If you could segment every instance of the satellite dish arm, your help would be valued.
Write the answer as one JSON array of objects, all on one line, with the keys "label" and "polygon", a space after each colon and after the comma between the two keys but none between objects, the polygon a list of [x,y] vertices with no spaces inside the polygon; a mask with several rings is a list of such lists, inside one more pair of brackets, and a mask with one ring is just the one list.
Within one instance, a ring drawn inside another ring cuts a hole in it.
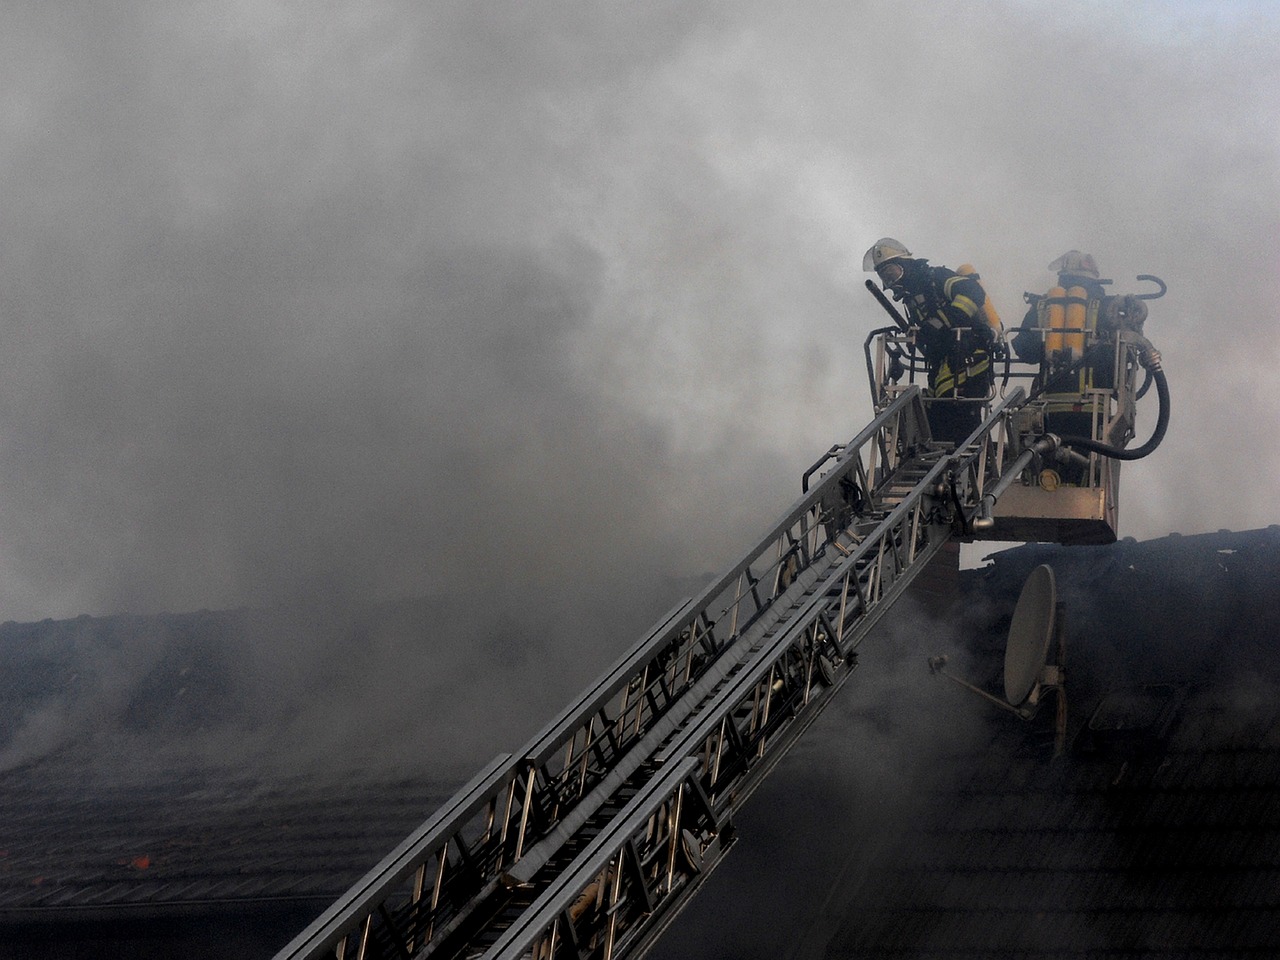
[{"label": "satellite dish arm", "polygon": [[945,669],[947,661],[946,655],[929,658],[928,664],[931,672],[951,680],[995,705],[1024,718],[1024,712],[1001,698],[997,697],[957,675]]}]

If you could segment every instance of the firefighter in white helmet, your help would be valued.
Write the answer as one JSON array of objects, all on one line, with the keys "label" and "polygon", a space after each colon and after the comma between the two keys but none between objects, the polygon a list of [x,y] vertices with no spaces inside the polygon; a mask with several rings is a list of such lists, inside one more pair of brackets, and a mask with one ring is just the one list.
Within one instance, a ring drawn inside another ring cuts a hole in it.
[{"label": "firefighter in white helmet", "polygon": [[982,422],[982,404],[976,401],[989,395],[993,381],[991,354],[995,337],[981,310],[987,296],[978,280],[941,266],[930,266],[927,259],[915,258],[903,244],[891,238],[883,238],[871,246],[864,256],[863,269],[877,273],[883,288],[904,305],[928,372],[929,420],[934,438],[960,443]]},{"label": "firefighter in white helmet", "polygon": [[[1089,328],[1095,327],[1098,306],[1106,294],[1104,283],[1101,279],[1097,262],[1091,254],[1070,250],[1051,262],[1046,269],[1057,273],[1058,285],[1043,296],[1027,294],[1023,296],[1031,305],[1018,332],[1009,342],[1018,358],[1024,362],[1038,364],[1043,361],[1045,354],[1046,331],[1051,326],[1049,316],[1051,308],[1058,305],[1066,307],[1070,299],[1083,299],[1087,308]],[[1068,298],[1068,290],[1077,290],[1075,298]]]},{"label": "firefighter in white helmet", "polygon": [[[1146,316],[1146,305],[1133,295],[1110,296],[1093,255],[1072,249],[1054,260],[1046,269],[1057,273],[1057,284],[1043,295],[1023,294],[1030,307],[1011,345],[1020,360],[1041,366],[1033,391],[1044,400],[1044,427],[1049,433],[1115,442],[1116,437],[1101,437],[1105,410],[1098,401],[1099,391],[1112,391],[1115,381],[1114,333],[1123,323],[1139,329]],[[1089,478],[1079,462],[1067,462],[1057,468],[1060,483],[1071,485],[1084,483]]]}]

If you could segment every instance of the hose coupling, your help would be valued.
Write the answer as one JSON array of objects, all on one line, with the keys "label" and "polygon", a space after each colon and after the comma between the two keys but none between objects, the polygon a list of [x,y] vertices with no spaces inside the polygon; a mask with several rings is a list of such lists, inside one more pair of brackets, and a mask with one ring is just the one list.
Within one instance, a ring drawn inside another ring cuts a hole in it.
[{"label": "hose coupling", "polygon": [[971,525],[975,531],[983,531],[993,529],[995,522],[992,513],[995,501],[993,495],[987,494],[981,499],[977,514]]}]

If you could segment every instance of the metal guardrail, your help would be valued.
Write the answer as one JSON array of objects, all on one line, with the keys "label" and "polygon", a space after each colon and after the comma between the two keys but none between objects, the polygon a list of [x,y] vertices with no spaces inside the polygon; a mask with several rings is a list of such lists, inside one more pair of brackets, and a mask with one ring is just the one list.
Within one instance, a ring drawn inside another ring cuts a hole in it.
[{"label": "metal guardrail", "polygon": [[352,945],[362,957],[369,949],[375,917],[389,923],[387,903],[400,898],[409,908],[396,911],[407,919],[411,933],[402,942],[410,956],[419,942],[428,942],[433,932],[431,924],[419,932],[415,917],[431,915],[435,921],[447,920],[447,915],[439,911],[448,889],[446,871],[449,864],[469,861],[476,851],[491,846],[488,841],[498,819],[496,801],[506,794],[513,772],[512,755],[499,755],[440,809],[292,941],[278,956],[300,957],[343,956]]},{"label": "metal guardrail", "polygon": [[[677,607],[517,755],[500,758],[279,954],[277,960],[404,958],[473,955],[550,957],[570,943],[576,956],[618,957],[644,951],[701,882],[689,870],[710,871],[731,845],[731,816],[856,666],[855,647],[952,532],[956,508],[972,511],[980,498],[989,441],[1022,392],[1010,394],[962,448],[952,454],[930,443],[919,389],[907,388],[851,443],[822,459],[832,466],[745,557],[695,598]],[[676,805],[687,812],[660,828],[654,812],[678,794],[699,802]],[[600,902],[572,914],[563,903],[594,884]],[[665,880],[649,872],[665,842]]]},{"label": "metal guardrail", "polygon": [[601,956],[608,957],[672,897],[678,897],[699,880],[703,862],[698,850],[699,837],[715,833],[717,825],[697,777],[698,763],[693,757],[682,762],[666,766],[627,805],[568,868],[497,941],[484,956],[484,960],[508,957],[552,957],[562,945],[577,954],[593,944],[582,940],[582,931],[598,931]]}]

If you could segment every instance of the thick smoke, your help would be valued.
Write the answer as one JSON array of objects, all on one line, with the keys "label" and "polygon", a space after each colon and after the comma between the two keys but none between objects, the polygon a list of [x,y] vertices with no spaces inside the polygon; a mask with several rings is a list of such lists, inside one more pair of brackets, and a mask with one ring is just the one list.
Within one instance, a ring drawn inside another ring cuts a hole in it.
[{"label": "thick smoke", "polygon": [[959,641],[964,629],[955,609],[942,618],[924,612],[909,596],[896,605],[892,619],[864,642],[859,667],[831,705],[741,811],[734,824],[739,840],[711,881],[658,943],[652,955],[667,960],[703,957],[820,957],[848,911],[849,898],[858,889],[873,858],[928,802],[932,778],[954,774],[953,757],[984,741],[983,708],[973,706],[974,697],[953,684],[929,673],[928,658],[945,654],[954,673],[979,679]]},{"label": "thick smoke", "polygon": [[[173,631],[64,635],[78,666],[6,711],[0,769],[87,744],[107,764],[255,763],[284,755],[306,769],[336,761],[458,772],[520,743],[676,599],[740,553],[797,494],[802,470],[870,418],[860,343],[884,319],[862,289],[861,251],[887,233],[938,264],[976,263],[1007,324],[1020,320],[1022,292],[1051,285],[1046,264],[1070,247],[1091,251],[1122,293],[1148,272],[1170,283],[1147,321],[1175,395],[1169,437],[1153,458],[1125,467],[1120,532],[1138,538],[1274,523],[1280,398],[1275,389],[1280,179],[1280,16],[1268,5],[1240,2],[931,4],[706,2],[511,4],[450,0],[428,4],[88,3],[8,4],[0,14],[0,266],[0,490],[0,621],[244,608],[217,663],[183,659]],[[716,922],[664,942],[665,955],[716,955],[726,928],[743,954],[780,954],[765,871],[783,861],[802,897],[841,881],[845,850],[874,840],[877,813],[900,814],[944,733],[966,734],[922,657],[946,651],[946,628],[904,616],[903,659],[872,660],[820,725],[821,763],[802,746],[745,814],[739,859],[755,857],[706,908]],[[213,677],[218,716],[181,712],[186,666]],[[840,845],[835,857],[766,831],[775,811]],[[420,597],[398,621],[367,629],[367,603]],[[139,710],[160,689],[188,737]],[[1156,418],[1150,399],[1140,411],[1139,441]]]},{"label": "thick smoke", "polygon": [[1142,536],[1269,523],[1275,395],[1263,386],[1276,359],[1267,334],[1276,290],[1277,177],[1275,19],[1236,7],[1137,7],[1099,23],[1100,6],[1005,3],[956,16],[944,8],[649,4],[642,11],[577,4],[533,11],[472,3],[278,8],[130,4],[8,8],[3,16],[5,268],[0,544],[6,619],[217,607],[337,594],[359,598],[445,592],[490,571],[555,589],[633,571],[715,569],[795,492],[795,475],[825,447],[852,434],[868,414],[858,346],[878,315],[860,287],[859,252],[888,232],[940,263],[976,262],[1007,319],[1017,320],[1020,294],[1052,280],[1043,266],[1069,246],[1091,250],[1121,290],[1139,272],[1164,275],[1172,292],[1154,305],[1148,331],[1164,353],[1177,407],[1165,449],[1128,471],[1124,532]]},{"label": "thick smoke", "polygon": [[[1276,405],[1271,317],[1280,292],[1272,244],[1280,227],[1275,14],[1240,4],[992,4],[958,15],[941,6],[720,3],[520,8],[468,2],[281,7],[131,3],[8,6],[0,16],[3,358],[0,362],[0,620],[236,608],[337,611],[274,615],[241,631],[232,687],[244,694],[235,747],[254,729],[299,731],[296,754],[359,748],[413,699],[417,733],[403,742],[460,758],[514,746],[694,583],[736,557],[797,493],[800,472],[870,416],[859,345],[883,319],[861,287],[861,250],[891,233],[937,263],[975,262],[1008,322],[1019,320],[1021,292],[1051,283],[1045,264],[1069,247],[1091,250],[1121,291],[1141,272],[1164,276],[1171,293],[1153,304],[1147,332],[1163,351],[1176,406],[1164,447],[1124,471],[1121,532],[1138,537],[1272,523]],[[143,644],[83,650],[82,676],[7,730],[6,763],[41,756],[122,715],[166,656],[168,633]],[[422,596],[446,605],[370,651],[350,612],[375,601]],[[259,718],[248,705],[274,696],[280,711]]]},{"label": "thick smoke", "polygon": [[606,666],[620,644],[635,639],[669,603],[669,594],[690,594],[702,584],[664,580],[626,594],[549,602],[543,596],[513,589],[499,598],[479,589],[442,598],[358,604],[309,602],[257,609],[172,615],[107,617],[0,626],[0,773],[35,765],[35,776],[58,781],[71,769],[88,785],[164,781],[192,774],[217,780],[348,777],[354,775],[429,777],[441,786],[462,783],[495,754],[515,751]]}]

